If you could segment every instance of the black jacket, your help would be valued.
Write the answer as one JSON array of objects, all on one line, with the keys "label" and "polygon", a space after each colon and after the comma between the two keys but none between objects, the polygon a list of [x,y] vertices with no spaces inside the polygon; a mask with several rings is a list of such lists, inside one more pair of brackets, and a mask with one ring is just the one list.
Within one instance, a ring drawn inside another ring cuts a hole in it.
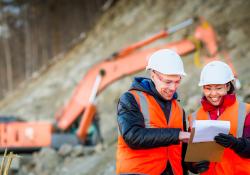
[{"label": "black jacket", "polygon": [[[179,136],[180,128],[145,128],[144,123],[144,119],[139,107],[133,95],[128,91],[123,94],[120,98],[118,103],[117,112],[118,117],[117,119],[119,130],[124,140],[130,148],[135,149],[146,149],[177,144],[179,144]],[[171,108],[171,100],[166,100],[162,98],[155,88],[154,84],[152,80],[145,78],[139,77],[135,78],[130,89],[131,90],[136,90],[145,92],[153,96],[158,103],[161,107],[168,122]],[[172,174],[171,166],[167,166],[167,169],[162,174]],[[186,131],[186,126],[185,113],[184,112],[183,120],[183,124]],[[183,147],[183,158],[185,154],[186,144]],[[177,99],[177,95],[176,92],[173,98]],[[185,168],[183,172],[186,172]]]},{"label": "black jacket", "polygon": [[237,147],[234,151],[240,156],[244,158],[250,158],[250,139],[249,137],[245,138],[243,137],[239,139],[240,141],[238,148],[237,150]]}]

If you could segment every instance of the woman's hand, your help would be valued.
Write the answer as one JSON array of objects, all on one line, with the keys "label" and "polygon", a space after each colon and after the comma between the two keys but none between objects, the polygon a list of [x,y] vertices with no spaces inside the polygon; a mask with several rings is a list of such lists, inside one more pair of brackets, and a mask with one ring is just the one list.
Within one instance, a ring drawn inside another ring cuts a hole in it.
[{"label": "woman's hand", "polygon": [[228,134],[219,133],[214,139],[216,142],[217,143],[223,146],[224,147],[228,148],[228,147],[230,148],[236,146],[238,142],[238,139],[234,137],[235,136],[229,134],[227,135]]}]

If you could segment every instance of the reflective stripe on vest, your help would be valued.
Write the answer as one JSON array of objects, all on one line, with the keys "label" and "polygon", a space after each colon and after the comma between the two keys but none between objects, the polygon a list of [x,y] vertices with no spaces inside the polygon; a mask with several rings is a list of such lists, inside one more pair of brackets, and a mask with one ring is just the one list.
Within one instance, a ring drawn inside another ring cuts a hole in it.
[{"label": "reflective stripe on vest", "polygon": [[[158,175],[162,173],[166,167],[168,160],[172,167],[173,173],[176,175],[182,175],[183,173],[181,158],[182,144],[175,145],[165,146],[147,149],[138,149],[134,150],[129,147],[124,140],[121,135],[118,136],[117,155],[117,163],[116,161],[117,174],[137,174]],[[183,131],[183,110],[175,100],[172,101],[171,114],[170,119],[168,123],[164,114],[160,106],[154,98],[150,95],[146,93],[138,91],[132,90],[131,93],[135,98],[139,108],[144,118],[145,128],[167,128],[171,127],[176,128],[181,128]]]},{"label": "reflective stripe on vest", "polygon": [[247,112],[246,105],[246,104],[242,102],[239,102],[238,118],[237,134],[236,134],[238,138],[241,137],[242,137],[243,133],[244,126],[246,115],[246,110]]},{"label": "reflective stripe on vest", "polygon": [[143,113],[145,127],[148,128],[150,128],[150,123],[149,123],[150,121],[149,106],[144,95],[143,95],[141,91],[136,91],[136,92],[139,96],[139,102],[141,109],[142,115]]}]

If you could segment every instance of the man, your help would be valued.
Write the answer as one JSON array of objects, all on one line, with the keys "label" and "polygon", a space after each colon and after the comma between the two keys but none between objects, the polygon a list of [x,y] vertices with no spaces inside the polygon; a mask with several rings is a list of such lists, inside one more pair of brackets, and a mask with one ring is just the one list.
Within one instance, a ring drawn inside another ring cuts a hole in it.
[{"label": "man", "polygon": [[186,173],[186,171],[183,167],[183,159],[184,155],[182,142],[187,142],[190,136],[190,133],[186,132],[186,124],[184,111],[178,103],[176,90],[178,88],[182,78],[185,74],[182,60],[178,54],[171,50],[167,49],[162,49],[152,54],[148,62],[147,69],[150,73],[150,79],[146,78],[135,78],[130,89],[121,96],[118,105],[118,120],[119,131],[117,153],[117,174],[127,174],[166,175],[170,174],[181,175]]}]

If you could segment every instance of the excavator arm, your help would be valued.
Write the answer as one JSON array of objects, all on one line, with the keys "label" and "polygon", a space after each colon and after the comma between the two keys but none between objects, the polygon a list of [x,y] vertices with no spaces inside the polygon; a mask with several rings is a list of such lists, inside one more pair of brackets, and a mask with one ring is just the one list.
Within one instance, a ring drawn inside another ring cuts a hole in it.
[{"label": "excavator arm", "polygon": [[106,60],[92,67],[83,78],[74,93],[71,100],[65,108],[64,111],[58,121],[58,127],[64,130],[68,128],[76,119],[82,112],[88,104],[92,89],[96,78],[102,71],[106,73],[103,76],[100,84],[98,90],[98,94],[103,90],[109,85],[115,81],[125,76],[130,75],[142,70],[146,68],[147,60],[148,56],[154,52],[159,49],[168,48],[176,50],[181,56],[195,50],[194,44],[189,40],[183,40],[178,42],[172,43],[149,49],[137,51],[129,55],[125,56],[119,57],[119,59]]},{"label": "excavator arm", "polygon": [[189,52],[195,49],[194,45],[191,41],[187,40],[183,40],[175,43],[167,44],[157,47],[149,49],[137,50],[153,42],[162,38],[165,38],[171,34],[187,26],[191,25],[194,21],[193,19],[189,19],[169,29],[160,32],[145,40],[138,42],[127,47],[122,49],[118,52],[113,53],[110,57],[98,63],[91,68],[86,74],[81,81],[78,86],[75,90],[69,102],[60,112],[56,117],[58,120],[57,122],[58,126],[61,130],[65,130],[69,128],[74,121],[82,114],[86,107],[89,103],[90,96],[93,89],[95,80],[101,71],[105,73],[100,84],[97,90],[96,94],[98,94],[106,87],[113,82],[127,75],[130,75],[144,69],[147,61],[147,57],[155,51],[162,48],[171,48],[177,50],[180,54],[184,54]]}]

